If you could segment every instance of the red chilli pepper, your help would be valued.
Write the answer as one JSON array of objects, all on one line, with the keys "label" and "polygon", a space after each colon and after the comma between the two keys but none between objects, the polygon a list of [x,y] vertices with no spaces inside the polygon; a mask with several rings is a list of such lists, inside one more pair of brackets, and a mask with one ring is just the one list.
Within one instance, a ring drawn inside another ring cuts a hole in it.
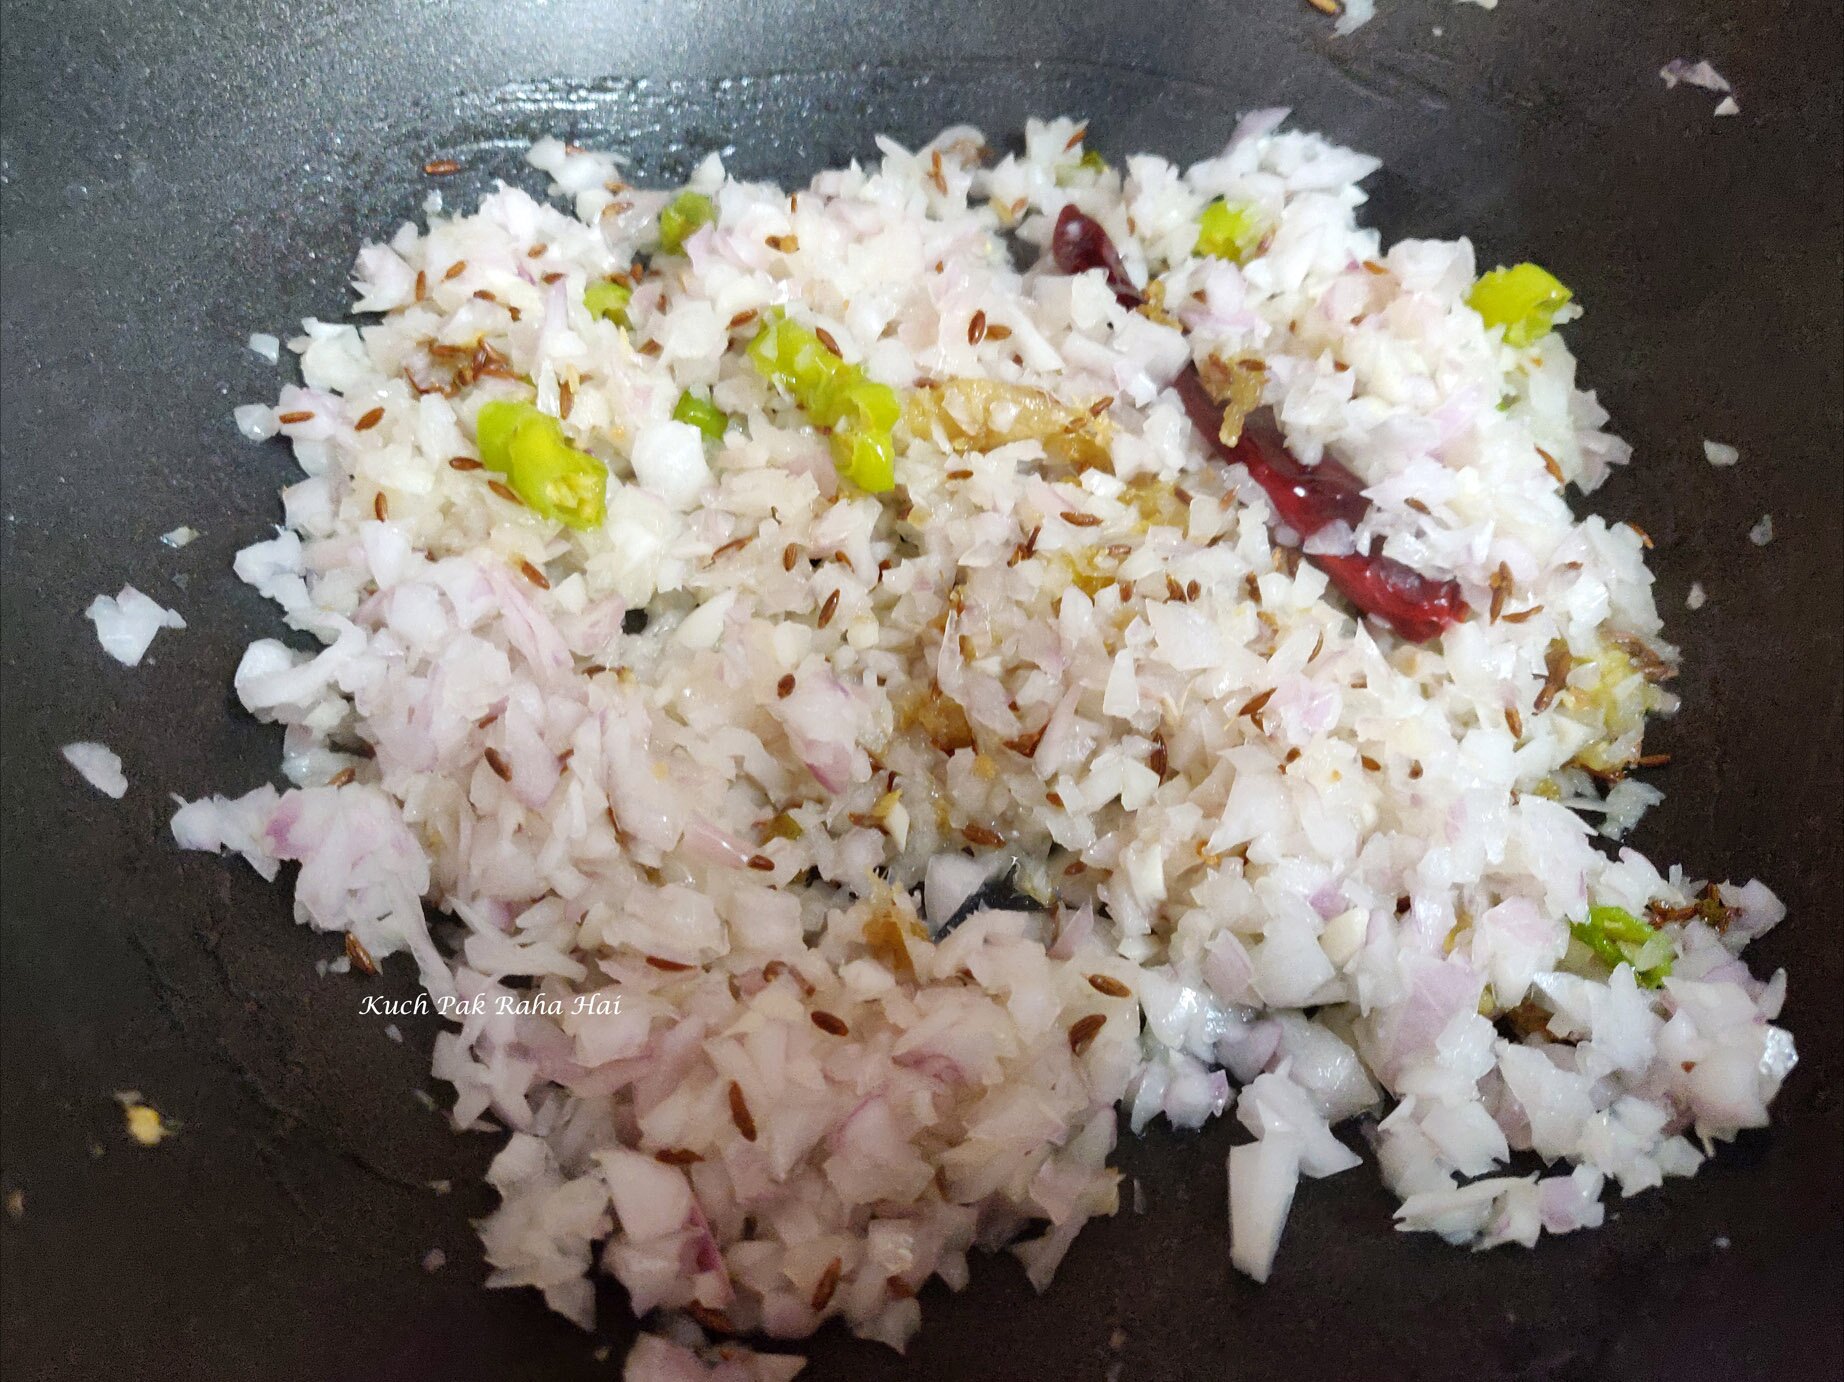
[{"label": "red chilli pepper", "polygon": [[[1371,507],[1357,475],[1328,457],[1308,467],[1289,454],[1271,420],[1260,414],[1247,420],[1237,445],[1230,447],[1221,441],[1222,409],[1210,398],[1194,365],[1187,364],[1172,385],[1195,428],[1222,461],[1243,466],[1269,497],[1282,521],[1305,538],[1339,520],[1355,530]],[[1373,548],[1369,553],[1307,556],[1359,610],[1385,621],[1401,638],[1425,643],[1470,613],[1456,580],[1436,581]],[[1133,286],[1108,235],[1098,223],[1072,206],[1063,208],[1050,240],[1053,261],[1063,273],[1074,274],[1101,267],[1118,302],[1129,309],[1141,305],[1144,296]]]}]

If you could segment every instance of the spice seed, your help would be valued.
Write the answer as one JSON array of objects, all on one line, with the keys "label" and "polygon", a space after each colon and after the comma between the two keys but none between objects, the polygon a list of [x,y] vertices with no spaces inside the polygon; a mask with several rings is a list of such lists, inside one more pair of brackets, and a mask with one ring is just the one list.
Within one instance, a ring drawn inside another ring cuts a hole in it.
[{"label": "spice seed", "polygon": [[1092,1042],[1107,1020],[1105,1014],[1089,1014],[1072,1024],[1068,1032],[1069,1045],[1074,1054],[1081,1055]]},{"label": "spice seed", "polygon": [[840,599],[840,591],[836,588],[827,597],[822,606],[818,617],[817,626],[822,629],[827,627],[836,613]]},{"label": "spice seed", "polygon": [[488,747],[484,751],[483,756],[490,769],[503,780],[509,781],[511,776],[511,770],[504,757],[496,748]]},{"label": "spice seed", "polygon": [[345,936],[344,947],[347,955],[353,966],[368,975],[375,975],[379,973],[378,965],[367,949],[355,934],[347,932]]},{"label": "spice seed", "polygon": [[423,172],[430,176],[442,176],[451,175],[460,171],[462,166],[459,162],[453,159],[443,158],[426,161],[423,166]]},{"label": "spice seed", "polygon": [[527,580],[542,589],[551,589],[551,584],[544,572],[528,560],[521,559],[518,564],[520,570]]},{"label": "spice seed", "polygon": [[968,344],[976,346],[985,339],[987,328],[987,316],[983,308],[975,311],[969,322],[967,333]]},{"label": "spice seed", "polygon": [[835,1257],[829,1263],[816,1284],[810,1300],[811,1307],[816,1311],[824,1310],[830,1302],[838,1286],[842,1273],[842,1259]]},{"label": "spice seed", "polygon": [[686,1313],[709,1332],[734,1335],[739,1332],[734,1322],[722,1311],[705,1305],[701,1302],[695,1300],[684,1308]]},{"label": "spice seed", "polygon": [[354,425],[354,432],[360,432],[369,430],[377,425],[383,419],[385,411],[383,407],[379,406],[371,409],[361,416]]},{"label": "spice seed", "polygon": [[787,673],[780,678],[777,684],[777,696],[784,699],[792,693],[796,686],[796,676],[792,673]]},{"label": "spice seed", "polygon": [[1003,843],[1003,837],[988,827],[976,823],[964,826],[961,831],[963,837],[973,844],[986,847],[996,847]]},{"label": "spice seed", "polygon": [[745,1140],[753,1143],[757,1138],[757,1128],[741,1087],[735,1080],[728,1083],[728,1102],[732,1119],[738,1131]]},{"label": "spice seed", "polygon": [[1087,976],[1089,984],[1097,991],[1107,996],[1118,998],[1130,996],[1131,990],[1119,980],[1104,974],[1092,974]]},{"label": "spice seed", "polygon": [[849,1034],[849,1027],[841,1018],[829,1012],[815,1010],[809,1015],[813,1025],[833,1036],[843,1037]]}]

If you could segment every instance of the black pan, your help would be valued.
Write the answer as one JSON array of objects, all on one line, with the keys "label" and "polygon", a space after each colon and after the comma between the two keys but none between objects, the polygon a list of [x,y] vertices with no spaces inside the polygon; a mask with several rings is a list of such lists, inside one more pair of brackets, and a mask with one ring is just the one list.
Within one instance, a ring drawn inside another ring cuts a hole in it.
[{"label": "black pan", "polygon": [[[704,150],[734,145],[737,171],[791,177],[964,118],[1011,139],[1030,113],[1086,113],[1105,152],[1210,153],[1244,107],[1290,103],[1304,122],[1385,157],[1370,213],[1390,235],[1473,235],[1484,262],[1537,257],[1577,289],[1589,312],[1570,337],[1640,460],[1594,501],[1650,531],[1668,632],[1686,647],[1685,712],[1654,735],[1676,760],[1636,843],[1700,873],[1768,878],[1793,909],[1757,959],[1793,971],[1787,1018],[1803,1054],[1767,1132],[1747,1135],[1693,1181],[1612,1206],[1606,1229],[1477,1257],[1390,1230],[1391,1202],[1368,1171],[1307,1185],[1266,1289],[1231,1274],[1225,1244],[1224,1127],[1125,1146],[1147,1206],[1086,1230],[1047,1296],[1035,1297],[1010,1259],[980,1262],[968,1293],[924,1292],[926,1326],[906,1360],[830,1329],[811,1344],[815,1378],[1103,1379],[1359,1378],[1834,1378],[1840,1375],[1840,606],[1840,21],[1831,0],[1738,8],[1722,0],[1510,0],[1495,13],[1435,0],[1385,0],[1376,23],[1345,40],[1301,0],[1219,5],[798,0],[794,3],[417,0],[8,0],[4,7],[4,904],[3,1188],[23,1192],[23,1217],[0,1217],[8,1378],[580,1378],[613,1376],[632,1323],[611,1287],[594,1338],[548,1315],[531,1293],[487,1293],[469,1220],[491,1204],[476,1184],[493,1142],[453,1136],[422,1104],[433,1022],[404,1020],[401,1046],[356,1011],[362,992],[410,993],[400,966],[376,982],[315,976],[333,943],[290,924],[286,898],[241,867],[172,849],[165,793],[248,788],[272,773],[278,736],[234,709],[227,683],[243,642],[277,630],[275,614],[229,576],[229,556],[275,518],[286,451],[245,446],[227,421],[233,403],[272,398],[277,374],[241,347],[246,334],[341,311],[357,242],[417,213],[430,157],[467,165],[440,185],[452,204],[518,168],[520,142],[544,132],[631,149],[644,175],[676,180]],[[191,622],[132,673],[104,660],[79,611],[127,579],[181,608]],[[56,746],[94,736],[122,752],[135,788],[117,805],[76,784]],[[1718,121],[1706,92],[1664,89],[1657,70],[1674,57],[1710,57],[1739,87],[1742,115]],[[112,1090],[138,1088],[185,1128],[153,1151],[127,1142]],[[1743,465],[1714,471],[1698,450],[1706,435],[1740,445]],[[206,535],[179,553],[155,536],[184,522]],[[1779,535],[1764,551],[1744,536],[1764,511]],[[1700,614],[1681,608],[1693,578],[1712,593]]]}]

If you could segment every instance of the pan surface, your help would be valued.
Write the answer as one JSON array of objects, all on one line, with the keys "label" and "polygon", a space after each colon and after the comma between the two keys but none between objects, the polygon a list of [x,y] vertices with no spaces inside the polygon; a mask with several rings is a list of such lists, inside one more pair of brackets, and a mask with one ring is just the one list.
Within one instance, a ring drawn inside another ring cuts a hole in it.
[{"label": "pan surface", "polygon": [[[230,555],[275,519],[287,452],[238,440],[230,406],[272,398],[279,376],[241,346],[247,334],[343,311],[352,252],[418,210],[435,156],[465,164],[440,190],[456,206],[500,174],[539,189],[516,150],[540,132],[631,150],[642,176],[674,180],[714,147],[742,174],[790,178],[963,119],[1010,140],[1030,114],[1086,114],[1104,152],[1212,153],[1241,109],[1288,103],[1301,124],[1385,157],[1368,214],[1391,236],[1471,234],[1485,263],[1537,257],[1577,289],[1589,312],[1570,339],[1639,460],[1593,501],[1649,531],[1668,635],[1685,647],[1684,711],[1653,734],[1676,761],[1635,842],[1661,863],[1773,884],[1793,913],[1754,958],[1792,971],[1786,1019],[1803,1053],[1766,1133],[1747,1134],[1693,1181],[1612,1205],[1606,1229],[1477,1257],[1390,1230],[1391,1201],[1368,1169],[1303,1188],[1272,1284],[1257,1289],[1228,1267],[1223,1164],[1229,1128],[1127,1141],[1120,1158],[1146,1205],[1088,1228],[1041,1299],[1007,1257],[977,1263],[970,1292],[925,1291],[925,1326],[906,1359],[830,1330],[810,1344],[814,1379],[1212,1379],[1229,1377],[1834,1378],[1844,1369],[1840,1249],[1840,570],[1840,23],[1836,4],[1518,0],[1497,10],[1400,0],[1349,39],[1304,5],[1044,4],[601,2],[9,0],[4,7],[4,392],[0,525],[4,548],[4,994],[0,1178],[24,1208],[0,1221],[5,1373],[12,1378],[582,1378],[611,1376],[633,1321],[605,1285],[599,1334],[585,1337],[525,1292],[488,1292],[469,1221],[492,1203],[477,1181],[495,1141],[454,1135],[420,1102],[436,1022],[360,1016],[361,995],[414,991],[402,967],[372,982],[314,973],[334,944],[290,924],[287,898],[239,866],[172,849],[166,795],[244,789],[271,777],[278,737],[236,709],[228,682],[243,644],[279,623],[229,572]],[[187,616],[132,673],[104,659],[80,610],[129,580]],[[115,804],[77,784],[56,746],[89,737],[119,750],[134,787]],[[1743,113],[1717,121],[1705,92],[1663,89],[1657,69],[1674,57],[1708,57],[1737,84]],[[128,1142],[112,1092],[136,1088],[185,1127],[156,1150]],[[1702,437],[1738,444],[1740,467],[1707,467]],[[204,536],[174,553],[156,535],[185,522]],[[1771,511],[1778,538],[1757,550],[1745,533]],[[1692,579],[1709,588],[1708,608],[1683,611]]]}]

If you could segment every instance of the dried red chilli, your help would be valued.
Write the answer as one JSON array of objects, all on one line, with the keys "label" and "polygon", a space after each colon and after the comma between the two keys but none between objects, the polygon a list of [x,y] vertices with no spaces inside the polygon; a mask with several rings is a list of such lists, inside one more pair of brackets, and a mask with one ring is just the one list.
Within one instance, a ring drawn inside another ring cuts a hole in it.
[{"label": "dried red chilli", "polygon": [[[1220,440],[1223,410],[1208,394],[1195,367],[1187,364],[1173,385],[1196,430],[1222,461],[1242,465],[1267,494],[1283,523],[1305,538],[1340,520],[1355,530],[1371,508],[1360,479],[1330,457],[1306,467],[1287,452],[1268,414],[1251,415],[1234,447]],[[1356,607],[1379,618],[1410,642],[1425,642],[1470,613],[1457,581],[1436,581],[1381,553],[1379,541],[1368,553],[1308,557]],[[1060,214],[1051,238],[1051,255],[1059,270],[1072,275],[1100,268],[1120,305],[1136,309],[1145,299],[1132,283],[1109,236],[1099,224],[1071,205]]]}]

